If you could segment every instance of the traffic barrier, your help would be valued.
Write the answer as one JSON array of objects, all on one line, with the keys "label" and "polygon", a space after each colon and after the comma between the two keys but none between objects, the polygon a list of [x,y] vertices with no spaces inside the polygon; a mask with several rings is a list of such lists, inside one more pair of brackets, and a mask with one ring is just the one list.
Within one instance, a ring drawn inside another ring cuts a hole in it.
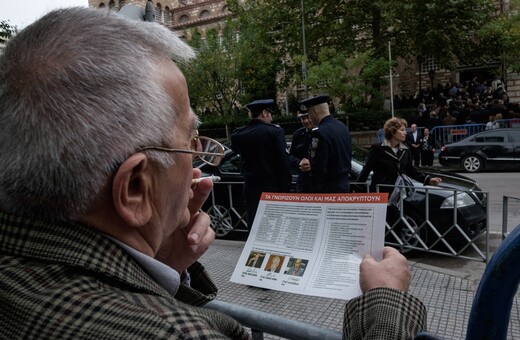
[{"label": "traffic barrier", "polygon": [[465,124],[463,125],[457,125],[437,126],[431,129],[431,133],[434,137],[438,148],[448,144],[456,142],[476,133],[480,132],[485,130],[486,126],[485,124]]},{"label": "traffic barrier", "polygon": [[[469,190],[464,191],[441,187],[424,187],[424,191],[420,194],[424,196],[423,215],[418,216],[416,211],[417,205],[404,204],[403,199],[404,195],[401,195],[399,206],[402,207],[395,222],[386,222],[386,231],[385,244],[396,247],[403,253],[419,251],[483,262],[487,262],[489,251],[489,231],[487,218],[483,224],[469,227],[461,225],[456,199],[458,195],[469,195],[480,201],[482,205],[489,209],[488,200],[488,193]],[[243,182],[218,182],[214,184],[209,206],[206,210],[211,219],[211,225],[218,237],[224,237],[230,232],[248,234],[249,230],[245,208],[236,206],[237,202],[232,192],[243,192]],[[452,218],[442,225],[444,229],[440,230],[435,226],[430,218],[430,194],[436,190],[453,191],[454,205]],[[486,239],[484,252],[478,247],[477,241],[484,233]],[[364,186],[368,188],[368,183],[351,183],[351,186]],[[225,192],[218,201],[215,194],[217,190],[221,193]],[[407,186],[399,186],[404,191]],[[449,241],[457,238],[457,242]],[[391,185],[384,185],[388,187],[396,187]],[[489,210],[485,214],[489,217]],[[226,201],[221,201],[224,196]],[[468,255],[466,250],[471,250]]]}]

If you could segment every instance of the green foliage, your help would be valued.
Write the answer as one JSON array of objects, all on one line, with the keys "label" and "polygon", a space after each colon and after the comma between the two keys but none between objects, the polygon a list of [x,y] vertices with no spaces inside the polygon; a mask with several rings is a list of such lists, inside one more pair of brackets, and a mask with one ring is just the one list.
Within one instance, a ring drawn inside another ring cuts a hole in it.
[{"label": "green foliage", "polygon": [[[248,27],[247,36],[255,38],[249,48],[261,46],[263,58],[270,56],[277,62],[274,66],[277,71],[277,86],[279,90],[302,81],[302,67],[307,65],[310,93],[326,93],[356,107],[371,105],[374,109],[383,103],[381,89],[388,79],[384,77],[388,72],[388,43],[392,42],[392,53],[394,61],[400,58],[410,61],[416,58],[434,57],[441,66],[452,70],[461,60],[466,64],[479,61],[482,57],[477,51],[483,47],[479,45],[478,29],[491,19],[490,15],[493,11],[492,0],[428,0],[404,2],[400,0],[361,0],[349,1],[323,0],[303,1],[293,0],[249,1],[229,0],[228,7],[236,16],[241,32],[244,27]],[[305,33],[306,55],[303,48],[302,19],[305,23]],[[255,55],[245,53],[249,59],[254,59]],[[356,61],[360,65],[350,65]]]},{"label": "green foliage", "polygon": [[384,77],[388,73],[389,67],[389,62],[383,58],[375,59],[371,58],[372,50],[368,50],[351,57],[341,53],[337,53],[334,49],[328,48],[323,48],[320,52],[319,58],[317,64],[310,66],[308,72],[308,82],[311,87],[315,88],[319,88],[332,97],[336,98],[340,98],[340,105],[349,102],[355,107],[371,107],[376,109],[381,107],[383,100],[383,96],[378,87],[374,88],[374,84],[383,85],[387,83]]},{"label": "green foliage", "polygon": [[411,1],[403,4],[401,21],[394,31],[396,32],[394,37],[397,55],[407,58],[416,58],[419,62],[425,57],[434,57],[442,67],[453,70],[459,62],[466,64],[481,63],[483,47],[479,44],[478,32],[479,28],[492,19],[495,8],[491,0],[428,0],[426,1]]},{"label": "green foliage", "polygon": [[520,14],[517,9],[520,9],[520,0],[512,0],[511,4],[516,11],[499,13],[495,19],[488,22],[479,29],[480,44],[485,47],[483,55],[489,59],[500,60],[506,67],[514,72],[520,72]]},{"label": "green foliage", "polygon": [[238,11],[240,15],[228,21],[221,31],[214,30],[208,30],[204,39],[194,31],[190,44],[196,48],[198,52],[197,59],[183,68],[188,83],[191,102],[198,112],[212,111],[222,116],[231,113],[237,113],[240,105],[256,99],[267,98],[276,98],[277,89],[276,80],[281,65],[280,60],[273,51],[270,38],[266,29],[258,30],[256,26],[251,24],[250,17],[255,15],[254,5],[251,11],[242,11],[236,3],[230,2],[230,7]]},{"label": "green foliage", "polygon": [[17,32],[17,28],[14,26],[10,25],[9,21],[2,20],[1,22],[0,20],[0,43],[4,43],[8,41],[10,37],[11,37]]},{"label": "green foliage", "polygon": [[198,55],[196,59],[187,65],[181,66],[181,68],[186,77],[192,105],[200,113],[208,109],[215,112],[220,115],[224,115],[225,113],[232,112],[234,104],[238,101],[240,93],[240,82],[241,76],[238,63],[234,55],[236,49],[236,45],[233,36],[233,32],[229,29],[225,29],[222,33],[222,40],[219,36],[220,32],[213,30],[207,30],[206,39],[203,39],[194,31],[193,38],[190,42],[197,51]]}]

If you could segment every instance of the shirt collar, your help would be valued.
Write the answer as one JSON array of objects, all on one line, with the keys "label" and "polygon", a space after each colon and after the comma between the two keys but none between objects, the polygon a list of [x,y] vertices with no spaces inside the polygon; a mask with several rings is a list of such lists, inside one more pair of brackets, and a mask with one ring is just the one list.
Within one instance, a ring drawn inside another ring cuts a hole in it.
[{"label": "shirt collar", "polygon": [[106,235],[105,236],[113,241],[127,252],[144,268],[153,279],[170,294],[175,295],[179,289],[180,283],[180,276],[178,272],[172,268],[153,258],[145,254],[140,252],[124,243],[110,236]]}]

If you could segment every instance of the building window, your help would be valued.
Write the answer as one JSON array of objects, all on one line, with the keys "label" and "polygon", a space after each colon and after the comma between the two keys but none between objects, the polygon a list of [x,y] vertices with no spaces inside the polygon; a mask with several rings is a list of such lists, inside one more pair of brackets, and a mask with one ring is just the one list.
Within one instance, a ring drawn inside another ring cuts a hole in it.
[{"label": "building window", "polygon": [[208,10],[204,10],[200,12],[199,17],[201,19],[206,18],[210,16],[210,12]]},{"label": "building window", "polygon": [[181,23],[181,24],[189,22],[190,20],[188,15],[182,15],[179,19],[179,23]]},{"label": "building window", "polygon": [[120,0],[119,3],[119,9],[123,8],[125,6],[126,2],[125,0]]},{"label": "building window", "polygon": [[161,23],[164,22],[163,13],[161,4],[157,4],[156,9],[156,21],[161,22]]},{"label": "building window", "polygon": [[171,23],[171,13],[169,7],[165,7],[164,14],[164,23],[169,24]]},{"label": "building window", "polygon": [[421,67],[421,73],[426,73],[432,70],[436,71],[440,70],[440,68],[435,58],[433,57],[425,57],[422,62]]},{"label": "building window", "polygon": [[99,8],[105,8],[105,4],[104,3],[100,3],[99,6]]},{"label": "building window", "polygon": [[114,0],[110,0],[109,5],[109,9],[111,10],[115,10],[116,8]]}]

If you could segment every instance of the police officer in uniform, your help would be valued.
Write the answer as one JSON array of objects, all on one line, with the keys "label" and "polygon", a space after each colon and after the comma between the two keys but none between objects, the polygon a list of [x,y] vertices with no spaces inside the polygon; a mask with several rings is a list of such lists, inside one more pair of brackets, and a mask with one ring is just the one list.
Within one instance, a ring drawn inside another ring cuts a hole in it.
[{"label": "police officer in uniform", "polygon": [[272,109],[275,100],[269,99],[253,101],[245,106],[250,112],[251,119],[247,125],[234,131],[231,136],[232,148],[235,152],[240,154],[240,163],[241,173],[245,178],[244,196],[248,216],[247,220],[249,228],[251,228],[262,192],[289,192],[291,183],[290,160],[289,155],[286,150],[287,146],[283,129],[276,125],[272,124]]},{"label": "police officer in uniform", "polygon": [[301,101],[301,105],[306,107],[309,113],[309,118],[316,127],[312,131],[312,137],[310,149],[310,184],[312,192],[325,193],[344,193],[349,192],[349,172],[351,168],[352,150],[351,137],[347,126],[330,115],[328,103],[329,97],[325,95],[321,95]]},{"label": "police officer in uniform", "polygon": [[290,149],[291,167],[298,169],[298,175],[296,191],[303,193],[310,193],[310,183],[309,178],[310,172],[309,151],[312,139],[311,134],[314,126],[311,121],[305,107],[298,115],[298,119],[302,122],[302,127],[296,130],[293,135]]}]

